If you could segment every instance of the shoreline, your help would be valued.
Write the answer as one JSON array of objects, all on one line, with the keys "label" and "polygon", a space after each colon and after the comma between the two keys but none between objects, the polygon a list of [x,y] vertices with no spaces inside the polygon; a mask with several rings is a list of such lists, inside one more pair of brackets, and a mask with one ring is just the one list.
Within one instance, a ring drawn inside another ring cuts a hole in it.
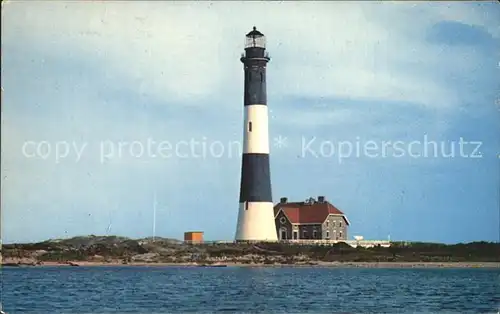
[{"label": "shoreline", "polygon": [[148,263],[134,262],[126,264],[119,262],[88,262],[70,261],[68,262],[44,262],[40,264],[27,264],[21,263],[17,264],[11,263],[3,263],[1,268],[8,267],[16,268],[31,267],[100,267],[191,267],[208,267],[213,268],[222,267],[269,268],[269,267],[280,268],[312,268],[316,267],[331,268],[388,268],[392,269],[413,268],[495,268],[500,269],[500,262],[317,262],[286,264],[271,264],[257,263],[249,264],[229,262],[225,263],[164,263],[158,262]]}]

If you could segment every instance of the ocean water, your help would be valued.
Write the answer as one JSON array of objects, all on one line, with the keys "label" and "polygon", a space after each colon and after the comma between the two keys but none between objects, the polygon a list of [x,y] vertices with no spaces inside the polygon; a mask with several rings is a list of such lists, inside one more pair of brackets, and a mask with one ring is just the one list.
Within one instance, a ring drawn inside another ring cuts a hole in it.
[{"label": "ocean water", "polygon": [[131,266],[113,267],[59,267],[3,268],[1,297],[4,311],[9,314],[24,313],[206,313],[223,311],[233,313],[249,312],[254,313],[464,313],[498,313],[500,302],[500,269],[419,269],[303,268],[256,268],[238,267],[216,268],[180,267],[135,267]]}]

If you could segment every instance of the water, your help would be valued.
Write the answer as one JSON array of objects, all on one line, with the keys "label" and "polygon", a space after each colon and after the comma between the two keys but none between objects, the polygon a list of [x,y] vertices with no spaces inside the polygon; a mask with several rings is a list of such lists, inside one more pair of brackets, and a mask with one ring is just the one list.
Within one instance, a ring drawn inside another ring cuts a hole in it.
[{"label": "water", "polygon": [[7,313],[155,313],[206,312],[225,311],[229,312],[298,313],[314,312],[319,313],[347,312],[354,313],[409,313],[497,313],[499,309],[500,293],[498,281],[500,277],[500,269],[410,269],[260,268],[229,267],[224,268],[160,267],[63,267],[3,268],[2,304]]}]

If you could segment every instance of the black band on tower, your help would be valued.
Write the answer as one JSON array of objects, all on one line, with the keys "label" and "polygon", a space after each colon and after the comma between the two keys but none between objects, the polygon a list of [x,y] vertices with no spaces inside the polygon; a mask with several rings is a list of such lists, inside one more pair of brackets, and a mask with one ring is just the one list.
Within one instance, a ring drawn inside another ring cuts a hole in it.
[{"label": "black band on tower", "polygon": [[245,56],[240,59],[242,63],[244,63],[245,76],[244,85],[244,106],[253,105],[267,105],[266,80],[266,65],[270,58],[265,52],[265,48],[254,47],[250,48],[246,48]]},{"label": "black band on tower", "polygon": [[247,202],[272,202],[271,182],[270,173],[270,165],[269,154],[263,154],[249,153],[247,154],[243,154],[243,158],[241,175],[240,198],[240,203]]},{"label": "black band on tower", "polygon": [[245,79],[244,83],[245,87],[244,98],[244,106],[253,105],[257,104],[260,105],[267,105],[266,86],[266,74],[265,67],[252,67],[245,69]]}]

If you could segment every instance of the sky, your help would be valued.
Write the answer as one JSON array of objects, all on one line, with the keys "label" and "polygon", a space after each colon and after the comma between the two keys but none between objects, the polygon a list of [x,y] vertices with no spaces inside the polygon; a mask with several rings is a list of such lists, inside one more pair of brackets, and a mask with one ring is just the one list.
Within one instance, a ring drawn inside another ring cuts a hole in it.
[{"label": "sky", "polygon": [[347,215],[350,222],[349,237],[360,234],[366,239],[445,242],[500,241],[499,197],[500,15],[500,6],[493,2],[271,2],[208,2],[13,1],[2,4],[1,62],[2,106],[1,152],[2,194],[2,239],[4,243],[37,241],[81,235],[116,235],[138,238],[153,235],[153,214],[156,210],[155,236],[182,239],[184,231],[203,230],[207,240],[232,240],[235,236],[239,194],[243,124],[243,67],[239,59],[244,49],[244,36],[254,25],[265,34],[271,59],[267,67],[272,192],[275,203],[283,196],[294,202],[322,195]]}]

